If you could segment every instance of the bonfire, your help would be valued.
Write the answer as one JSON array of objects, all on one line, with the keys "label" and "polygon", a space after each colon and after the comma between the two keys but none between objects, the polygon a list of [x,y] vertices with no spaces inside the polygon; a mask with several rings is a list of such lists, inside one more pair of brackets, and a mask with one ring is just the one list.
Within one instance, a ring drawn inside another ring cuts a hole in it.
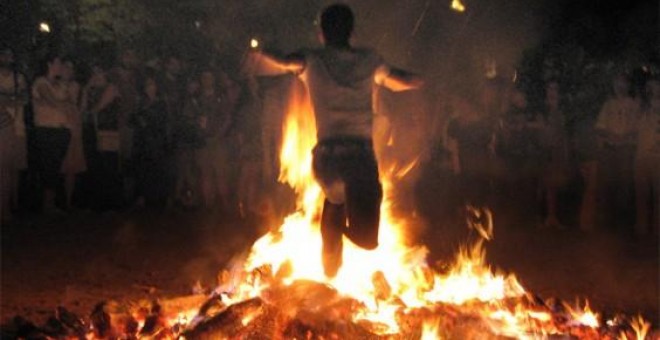
[{"label": "bonfire", "polygon": [[209,293],[128,306],[106,303],[98,304],[89,318],[82,319],[62,308],[41,328],[22,320],[23,338],[49,338],[124,339],[145,338],[168,339],[578,339],[649,339],[650,324],[639,317],[618,316],[605,321],[585,303],[570,306],[555,299],[544,300],[524,289],[515,276],[494,271],[487,265],[483,244],[493,238],[492,212],[483,207],[468,207],[475,218],[468,224],[478,238],[458,251],[454,262],[438,268],[427,262],[428,249],[421,245],[411,246],[406,238],[406,220],[392,214],[392,184],[411,169],[411,164],[395,165],[381,170],[384,191],[378,249],[370,251],[362,250],[344,238],[343,264],[335,278],[327,278],[323,272],[319,223],[323,197],[321,190],[313,181],[310,152],[316,141],[315,124],[308,97],[301,87],[295,87],[291,92],[289,109],[284,122],[280,180],[289,184],[297,193],[297,210],[285,219],[284,223],[256,241],[246,257],[233,262],[218,276],[218,285]]}]

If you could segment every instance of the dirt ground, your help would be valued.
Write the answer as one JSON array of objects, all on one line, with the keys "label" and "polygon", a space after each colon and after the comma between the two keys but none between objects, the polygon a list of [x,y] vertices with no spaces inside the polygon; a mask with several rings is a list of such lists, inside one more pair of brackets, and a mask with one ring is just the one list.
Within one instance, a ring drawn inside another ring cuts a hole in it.
[{"label": "dirt ground", "polygon": [[[27,216],[12,224],[3,226],[1,232],[1,317],[3,322],[18,314],[33,320],[42,320],[53,313],[54,308],[61,305],[81,315],[88,315],[95,303],[105,300],[134,301],[141,298],[170,297],[188,294],[197,280],[210,286],[219,271],[235,256],[247,250],[259,233],[254,225],[229,220],[218,214],[196,211],[170,211],[158,213],[152,212],[101,213],[81,212],[63,216]],[[617,312],[633,315],[640,313],[658,329],[659,315],[659,254],[657,237],[636,238],[622,231],[600,231],[584,233],[572,228],[561,230],[540,229],[522,222],[500,221],[495,228],[495,239],[486,245],[488,262],[495,268],[515,274],[526,289],[544,298],[555,297],[570,301],[589,299],[593,308],[608,315]],[[416,199],[423,203],[416,224],[416,233],[430,251],[430,261],[449,261],[468,236],[465,228],[445,215],[452,209],[432,209],[443,205],[439,184],[428,182]]]}]

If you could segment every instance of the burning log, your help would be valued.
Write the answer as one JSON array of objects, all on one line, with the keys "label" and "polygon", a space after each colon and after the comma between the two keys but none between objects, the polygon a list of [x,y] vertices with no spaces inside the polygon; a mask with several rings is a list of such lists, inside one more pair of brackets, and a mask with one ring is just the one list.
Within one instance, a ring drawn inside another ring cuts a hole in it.
[{"label": "burning log", "polygon": [[387,281],[385,277],[383,272],[378,271],[373,274],[372,278],[372,282],[375,290],[375,298],[378,300],[387,300],[391,297],[392,291],[391,287]]},{"label": "burning log", "polygon": [[15,316],[11,321],[10,325],[4,325],[1,334],[2,339],[15,339],[19,338],[26,339],[35,339],[33,340],[42,339],[47,339],[46,335],[34,324],[28,320],[20,316]]},{"label": "burning log", "polygon": [[65,308],[59,305],[56,310],[56,318],[68,329],[70,333],[81,339],[85,339],[88,328],[84,321],[79,317]]},{"label": "burning log", "polygon": [[242,321],[245,316],[255,313],[264,307],[264,303],[262,299],[258,298],[254,298],[228,307],[225,311],[200,322],[193,328],[182,333],[182,336],[186,339],[208,340],[234,336],[239,333],[244,326]]},{"label": "burning log", "polygon": [[42,332],[50,337],[58,338],[63,337],[67,335],[67,331],[62,323],[55,317],[51,316],[46,322],[46,323],[41,329]]}]

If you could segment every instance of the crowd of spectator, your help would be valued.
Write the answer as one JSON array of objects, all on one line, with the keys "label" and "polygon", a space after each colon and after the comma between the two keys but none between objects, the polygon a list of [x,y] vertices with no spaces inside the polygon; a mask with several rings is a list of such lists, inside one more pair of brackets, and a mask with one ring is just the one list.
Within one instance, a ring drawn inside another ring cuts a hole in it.
[{"label": "crowd of spectator", "polygon": [[[651,75],[645,78],[637,92],[625,72],[612,77],[610,95],[601,105],[597,116],[592,119],[571,104],[557,79],[546,79],[544,86],[544,98],[542,108],[532,109],[525,93],[513,83],[504,84],[496,79],[486,80],[481,89],[481,95],[476,101],[458,96],[449,99],[449,113],[444,126],[446,133],[445,145],[449,160],[447,165],[457,177],[463,202],[468,205],[494,208],[496,213],[508,213],[525,215],[539,227],[564,229],[573,226],[586,231],[605,228],[623,228],[640,235],[658,232],[660,202],[658,189],[660,171],[660,81]],[[570,216],[571,204],[575,206],[572,221]]]},{"label": "crowd of spectator", "polygon": [[[0,72],[2,149],[1,198],[3,220],[8,220],[13,213],[27,210],[62,215],[78,210],[101,211],[152,208],[200,208],[222,212],[230,216],[245,216],[265,208],[260,198],[262,192],[276,186],[277,164],[264,165],[264,154],[277,151],[272,138],[261,131],[272,132],[272,128],[261,128],[273,119],[263,119],[262,86],[256,79],[237,81],[220,67],[213,65],[190,65],[177,56],[170,55],[148,65],[140,61],[133,49],[122,50],[114,65],[91,61],[80,62],[55,53],[44,59],[44,72],[29,80],[15,66],[14,55],[10,49],[3,49],[1,56]],[[269,154],[267,161],[276,163],[277,154]]]},{"label": "crowd of spectator", "polygon": [[[217,210],[229,215],[244,216],[272,208],[263,197],[277,198],[278,156],[289,78],[258,78],[227,72],[215,64],[193,65],[172,54],[152,62],[142,62],[131,48],[122,51],[114,64],[75,60],[56,54],[45,57],[44,72],[28,80],[14,65],[14,55],[9,48],[0,52],[0,212],[4,221],[14,212],[36,210],[51,214],[63,214],[76,209],[107,210],[178,207]],[[398,150],[400,159],[420,159],[443,164],[431,170],[449,172],[463,204],[490,208],[500,213],[528,214],[542,228],[564,228],[572,226],[588,231],[608,225],[629,225],[636,234],[657,233],[660,220],[660,80],[651,73],[639,86],[632,86],[630,77],[623,72],[611,79],[611,93],[595,119],[580,119],[580,108],[571,107],[564,84],[556,79],[546,79],[542,107],[529,105],[529,97],[513,82],[485,78],[476,96],[459,95],[446,90],[431,94],[430,105],[414,105],[399,109],[404,115],[389,116],[389,129],[381,134],[376,118],[375,145],[382,158]],[[568,221],[564,212],[569,204],[575,205],[575,222]],[[389,110],[377,107],[377,115]]]}]

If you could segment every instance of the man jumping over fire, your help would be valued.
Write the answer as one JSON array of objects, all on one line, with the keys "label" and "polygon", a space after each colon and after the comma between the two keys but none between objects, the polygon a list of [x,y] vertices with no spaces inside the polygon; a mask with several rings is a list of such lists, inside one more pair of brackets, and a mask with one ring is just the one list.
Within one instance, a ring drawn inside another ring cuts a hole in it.
[{"label": "man jumping over fire", "polygon": [[258,75],[275,75],[291,73],[300,75],[307,87],[315,114],[318,142],[313,151],[313,169],[315,178],[322,188],[325,195],[321,221],[321,231],[323,242],[323,264],[327,277],[335,277],[342,263],[343,235],[362,248],[370,250],[377,248],[382,191],[372,139],[372,128],[373,112],[372,93],[374,85],[380,85],[396,92],[417,88],[422,85],[422,80],[408,72],[387,66],[374,50],[351,47],[350,40],[354,24],[353,13],[348,6],[341,4],[328,6],[322,13],[320,19],[322,48],[303,52],[292,57],[281,59],[259,52],[253,52],[250,57]]}]

